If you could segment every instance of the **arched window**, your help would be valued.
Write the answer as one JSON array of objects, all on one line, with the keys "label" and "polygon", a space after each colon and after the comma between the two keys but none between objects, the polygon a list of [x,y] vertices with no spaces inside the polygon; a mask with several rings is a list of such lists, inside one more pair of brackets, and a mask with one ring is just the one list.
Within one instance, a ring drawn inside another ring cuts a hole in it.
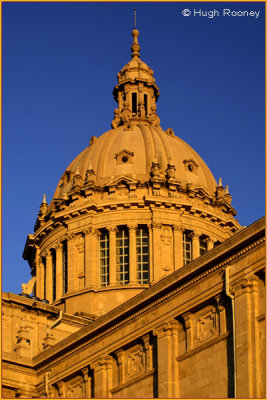
[{"label": "arched window", "polygon": [[107,231],[105,230],[100,233],[100,286],[104,287],[109,285],[109,236]]},{"label": "arched window", "polygon": [[137,229],[136,234],[136,242],[137,264],[137,282],[140,284],[144,284],[149,283],[149,236],[147,228],[143,227],[141,227]]},{"label": "arched window", "polygon": [[116,279],[118,284],[125,284],[129,283],[129,237],[128,230],[125,228],[120,228],[116,234]]},{"label": "arched window", "polygon": [[191,232],[189,231],[184,231],[183,236],[183,264],[186,265],[192,261],[192,243]]},{"label": "arched window", "polygon": [[199,237],[199,252],[200,256],[204,254],[206,251],[207,253],[207,237],[203,235]]},{"label": "arched window", "polygon": [[63,277],[63,294],[66,294],[68,290],[68,259],[67,246],[67,242],[65,241],[63,242],[62,255],[62,259]]},{"label": "arched window", "polygon": [[144,99],[145,113],[146,117],[148,114],[148,98],[147,94],[144,94]]},{"label": "arched window", "polygon": [[55,301],[56,297],[56,252],[53,248],[51,251],[52,261],[52,301]]},{"label": "arched window", "polygon": [[132,94],[132,114],[137,114],[137,94],[138,93],[134,92]]}]

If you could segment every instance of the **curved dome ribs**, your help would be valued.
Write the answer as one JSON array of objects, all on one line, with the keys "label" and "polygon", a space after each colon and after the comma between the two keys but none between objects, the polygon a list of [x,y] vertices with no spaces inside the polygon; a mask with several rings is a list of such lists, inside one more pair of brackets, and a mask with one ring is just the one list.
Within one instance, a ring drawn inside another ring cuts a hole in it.
[{"label": "curved dome ribs", "polygon": [[[36,280],[36,292],[38,297],[63,306],[67,312],[73,313],[83,310],[97,315],[102,314],[144,290],[147,286],[176,270],[234,234],[241,227],[234,217],[236,213],[231,204],[231,196],[227,187],[223,187],[221,178],[217,184],[211,172],[203,160],[191,147],[176,136],[170,127],[165,132],[160,126],[160,121],[156,111],[156,103],[159,93],[151,68],[140,60],[139,31],[133,30],[132,60],[118,73],[118,83],[113,92],[119,107],[115,110],[111,129],[98,138],[92,137],[87,148],[78,155],[64,172],[49,207],[44,196],[37,218],[34,235],[29,235],[24,252],[24,258],[28,260]],[[52,274],[52,255],[56,266],[56,273]]]}]

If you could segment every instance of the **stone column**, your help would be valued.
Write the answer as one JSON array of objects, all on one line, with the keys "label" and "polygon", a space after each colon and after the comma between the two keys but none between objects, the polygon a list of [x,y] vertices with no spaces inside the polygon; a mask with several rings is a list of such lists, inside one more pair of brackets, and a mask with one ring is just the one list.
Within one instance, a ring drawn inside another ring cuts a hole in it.
[{"label": "stone column", "polygon": [[158,281],[160,277],[161,265],[161,224],[157,223],[153,223],[152,226],[152,238],[153,246],[152,250],[153,254],[153,262],[152,264],[153,268],[151,280],[153,282]]},{"label": "stone column", "polygon": [[236,397],[241,398],[257,398],[261,396],[260,381],[259,377],[260,373],[259,337],[259,328],[256,318],[258,314],[258,277],[254,275],[248,279],[246,279],[235,289],[235,327],[236,349],[237,390],[236,391]]},{"label": "stone column", "polygon": [[94,397],[97,398],[110,398],[112,397],[110,391],[112,388],[112,358],[108,356],[96,362],[94,366],[94,380],[95,384]]},{"label": "stone column", "polygon": [[48,252],[47,251],[45,256],[46,260],[46,298],[49,302],[50,304],[52,301],[52,256],[50,250]]},{"label": "stone column", "polygon": [[114,286],[117,284],[116,271],[116,236],[117,228],[112,226],[111,228],[111,226],[107,228],[109,233],[109,259],[110,263],[109,267],[110,273],[110,286]]},{"label": "stone column", "polygon": [[175,225],[173,226],[174,238],[174,255],[173,260],[174,258],[174,270],[176,270],[182,267],[183,265],[183,228],[184,227]]},{"label": "stone column", "polygon": [[193,251],[192,257],[192,261],[200,256],[199,241],[199,234],[192,232],[190,235],[192,239],[192,253]]},{"label": "stone column", "polygon": [[136,284],[137,280],[137,268],[136,261],[137,263],[136,254],[136,233],[137,225],[128,225],[129,235],[129,278],[130,284]]},{"label": "stone column", "polygon": [[69,234],[67,238],[68,259],[68,292],[74,291],[76,288],[76,252],[75,239],[75,235],[73,234]]},{"label": "stone column", "polygon": [[178,374],[178,363],[176,359],[178,356],[178,322],[175,320],[171,320],[171,321],[160,326],[155,329],[153,333],[157,338],[158,364],[158,398],[175,398],[179,397]]},{"label": "stone column", "polygon": [[[83,231],[84,235],[85,259],[85,285],[86,287],[95,288],[97,287],[97,283],[100,279],[97,279],[97,271],[100,269],[96,266],[100,264],[98,262],[97,264],[97,259],[95,256],[96,253],[99,252],[99,246],[97,246],[96,233],[94,229],[93,230],[92,226],[89,227]],[[98,258],[99,260],[99,255]]]},{"label": "stone column", "polygon": [[45,284],[46,284],[44,278],[45,278],[44,271],[44,265],[42,261],[40,256],[39,267],[39,289],[41,291],[37,295],[40,299],[44,299],[45,297],[45,290],[44,292]]},{"label": "stone column", "polygon": [[62,243],[58,243],[55,247],[56,253],[56,299],[58,299],[62,297],[63,291],[63,274],[62,265],[63,257],[62,253],[63,247]]}]

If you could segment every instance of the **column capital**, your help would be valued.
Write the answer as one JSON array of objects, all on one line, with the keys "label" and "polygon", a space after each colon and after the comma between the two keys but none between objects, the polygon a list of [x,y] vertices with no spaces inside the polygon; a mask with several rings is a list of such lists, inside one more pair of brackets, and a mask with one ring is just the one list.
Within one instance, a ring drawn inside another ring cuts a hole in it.
[{"label": "column capital", "polygon": [[51,249],[47,249],[42,253],[42,257],[45,257],[47,259],[51,258]]},{"label": "column capital", "polygon": [[128,224],[127,227],[130,233],[131,232],[135,232],[137,230],[138,226],[137,224]]},{"label": "column capital", "polygon": [[184,321],[185,325],[185,328],[188,329],[193,328],[193,324],[195,316],[193,316],[195,315],[189,312],[188,312],[184,314],[183,313],[182,317]]},{"label": "column capital", "polygon": [[202,235],[199,233],[195,232],[191,232],[190,231],[189,236],[192,240],[196,240]]},{"label": "column capital", "polygon": [[258,284],[259,278],[255,275],[253,273],[253,275],[247,278],[242,280],[235,284],[232,284],[230,289],[232,293],[233,293],[235,297],[240,295],[243,293],[253,290],[257,290],[258,288]]},{"label": "column capital", "polygon": [[63,249],[63,244],[61,242],[57,242],[54,246],[54,249],[57,251],[62,251]]},{"label": "column capital", "polygon": [[151,225],[151,229],[154,230],[161,230],[162,224],[161,223],[153,222]]},{"label": "column capital", "polygon": [[147,352],[150,348],[150,336],[151,335],[147,334],[143,336],[142,335],[141,340],[142,340],[144,345],[144,348]]},{"label": "column capital", "polygon": [[96,370],[100,370],[105,369],[111,366],[112,361],[112,357],[111,356],[107,356],[93,362],[92,365],[92,369]]},{"label": "column capital", "polygon": [[81,371],[83,375],[84,382],[87,382],[88,381],[88,377],[89,371],[88,367],[86,367],[81,370]]},{"label": "column capital", "polygon": [[118,232],[118,230],[117,226],[109,225],[111,226],[107,226],[106,228],[109,233],[110,234],[114,234]]},{"label": "column capital", "polygon": [[118,361],[119,366],[120,365],[123,364],[124,358],[124,350],[120,349],[115,352],[115,353],[117,357]]},{"label": "column capital", "polygon": [[184,229],[185,228],[181,225],[173,225],[173,230],[174,232],[178,232],[183,233]]},{"label": "column capital", "polygon": [[97,230],[91,225],[87,227],[82,230],[82,232],[85,236],[89,235],[87,236],[94,236],[99,234],[101,233]]},{"label": "column capital", "polygon": [[160,324],[154,328],[153,332],[154,336],[156,336],[159,338],[167,335],[171,335],[176,332],[177,332],[178,328],[178,321],[174,319],[167,321]]},{"label": "column capital", "polygon": [[216,241],[215,240],[209,237],[207,237],[203,239],[204,243],[211,244],[212,244]]},{"label": "column capital", "polygon": [[74,241],[76,236],[74,233],[67,233],[66,236],[66,240],[70,241]]}]

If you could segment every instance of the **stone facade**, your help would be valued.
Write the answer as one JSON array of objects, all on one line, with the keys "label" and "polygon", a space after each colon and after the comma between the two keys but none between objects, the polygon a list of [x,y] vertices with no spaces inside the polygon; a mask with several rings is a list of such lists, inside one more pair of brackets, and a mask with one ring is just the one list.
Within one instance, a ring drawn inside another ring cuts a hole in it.
[{"label": "stone facade", "polygon": [[259,398],[265,396],[265,353],[264,218],[245,229],[236,221],[228,188],[217,182],[204,162],[194,150],[175,135],[172,129],[162,130],[156,108],[159,91],[151,69],[140,58],[139,33],[135,28],[133,34],[132,59],[120,72],[112,95],[118,103],[110,130],[98,138],[92,137],[88,147],[66,168],[50,204],[43,198],[33,233],[28,236],[23,256],[29,263],[33,278],[24,287],[21,295],[3,293],[3,397],[92,398],[113,398],[244,397]]}]

